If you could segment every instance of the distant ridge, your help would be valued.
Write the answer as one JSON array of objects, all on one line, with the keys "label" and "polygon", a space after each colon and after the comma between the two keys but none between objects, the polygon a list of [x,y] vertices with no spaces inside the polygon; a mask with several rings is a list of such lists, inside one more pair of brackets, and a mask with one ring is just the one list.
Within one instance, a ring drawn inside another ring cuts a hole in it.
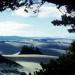
[{"label": "distant ridge", "polygon": [[[73,40],[71,38],[59,38],[55,37],[57,38],[53,37],[27,37],[15,36],[0,36],[0,41],[4,41],[13,40],[18,40],[16,41],[27,39],[39,39],[37,40],[42,39],[52,39],[50,40],[59,39],[64,39]],[[74,37],[73,39],[74,41],[75,40]]]},{"label": "distant ridge", "polygon": [[43,37],[26,37],[12,36],[0,36],[0,50],[1,54],[4,54],[9,55],[17,53],[21,51],[22,51],[22,47],[25,46],[34,46],[36,49],[36,47],[40,49],[36,51],[32,51],[34,50],[30,51],[32,50],[27,51],[25,50],[27,49],[23,50],[22,55],[23,53],[26,54],[31,54],[36,53],[36,54],[40,52],[36,52],[39,51],[43,54],[50,55],[57,55],[57,56],[62,54],[65,53],[66,49],[68,49],[69,46],[73,40],[72,39],[62,38],[57,38]]},{"label": "distant ridge", "polygon": [[24,39],[23,37],[15,36],[0,36],[0,41],[18,41]]}]

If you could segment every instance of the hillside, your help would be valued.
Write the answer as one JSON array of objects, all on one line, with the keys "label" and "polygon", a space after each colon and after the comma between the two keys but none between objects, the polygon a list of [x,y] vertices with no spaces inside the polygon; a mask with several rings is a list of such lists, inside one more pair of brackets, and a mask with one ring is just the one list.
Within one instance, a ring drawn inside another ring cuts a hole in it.
[{"label": "hillside", "polygon": [[[28,74],[30,71],[30,73],[34,73],[37,69],[37,71],[43,68],[41,67],[40,63],[42,62],[46,64],[47,63],[51,60],[49,59],[57,59],[59,57],[46,55],[32,54],[21,54],[19,55],[2,55],[5,57],[16,62],[22,66],[23,66],[23,70],[26,71],[24,72]],[[32,74],[32,75],[33,75],[34,74]]]},{"label": "hillside", "polygon": [[[65,53],[68,48],[70,44],[73,40],[72,39],[58,38],[46,38],[48,37],[44,38],[36,38],[30,37],[32,38],[28,37],[23,37],[9,36],[3,36],[5,37],[1,36],[0,37],[0,41],[1,39],[0,44],[0,53],[3,54],[9,54],[7,55],[14,54],[19,54],[20,52],[20,50],[23,54],[22,50],[23,46],[29,46],[27,47],[31,46],[35,46],[34,47],[39,49],[41,51],[39,51],[41,54],[48,55],[58,56],[64,53]],[[24,50],[26,51],[25,53],[25,55],[27,51],[27,55],[28,54],[31,52]],[[34,48],[34,52],[30,51],[32,52],[31,55],[32,53],[35,54],[33,53],[37,54],[35,51],[35,50]]]},{"label": "hillside", "polygon": [[10,75],[12,72],[13,75],[17,74],[19,75],[23,72],[20,71],[24,68],[22,66],[14,61],[10,60],[4,56],[0,55],[0,75]]}]

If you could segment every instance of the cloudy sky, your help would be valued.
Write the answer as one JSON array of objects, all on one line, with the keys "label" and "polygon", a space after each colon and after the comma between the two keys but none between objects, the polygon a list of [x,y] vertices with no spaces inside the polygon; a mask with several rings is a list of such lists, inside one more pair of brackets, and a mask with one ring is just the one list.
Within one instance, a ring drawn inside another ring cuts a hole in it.
[{"label": "cloudy sky", "polygon": [[[69,27],[59,26],[57,27],[52,25],[54,24],[51,24],[51,21],[55,19],[61,19],[61,17],[62,13],[56,8],[56,5],[49,3],[46,2],[44,5],[39,8],[39,13],[37,14],[33,14],[32,10],[28,9],[29,11],[29,13],[27,13],[24,11],[25,7],[21,7],[18,9],[14,11],[12,11],[9,9],[5,10],[7,11],[1,12],[0,13],[0,36],[20,36],[35,37],[56,37],[67,38],[71,38],[69,37],[74,38],[75,36],[75,34],[71,33],[68,33],[67,28],[69,28]],[[32,9],[35,10],[36,10],[36,8]]]}]

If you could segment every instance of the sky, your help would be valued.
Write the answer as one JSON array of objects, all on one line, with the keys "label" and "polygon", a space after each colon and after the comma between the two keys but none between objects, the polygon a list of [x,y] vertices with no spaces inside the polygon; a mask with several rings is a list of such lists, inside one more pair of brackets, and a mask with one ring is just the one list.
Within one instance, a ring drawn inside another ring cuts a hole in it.
[{"label": "sky", "polygon": [[[31,37],[48,37],[63,38],[73,38],[75,37],[75,33],[70,33],[66,30],[70,27],[59,26],[55,26],[50,22],[56,19],[61,19],[61,17],[62,13],[57,9],[55,4],[52,4],[47,2],[39,8],[39,13],[37,14],[35,14],[31,11],[36,10],[35,4],[33,7],[35,8],[33,10],[29,9],[28,8],[29,13],[27,13],[24,11],[25,7],[23,6],[18,9],[13,11],[9,9],[6,10],[2,12],[0,12],[0,36],[16,36]],[[62,12],[64,13],[63,10]]]}]

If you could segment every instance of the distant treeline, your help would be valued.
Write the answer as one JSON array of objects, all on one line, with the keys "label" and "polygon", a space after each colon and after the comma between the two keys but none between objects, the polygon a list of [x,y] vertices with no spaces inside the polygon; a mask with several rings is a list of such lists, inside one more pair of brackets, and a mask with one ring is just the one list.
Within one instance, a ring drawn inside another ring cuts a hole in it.
[{"label": "distant treeline", "polygon": [[30,46],[26,46],[25,44],[22,48],[22,49],[20,53],[21,54],[42,54],[42,53],[38,47]]}]

